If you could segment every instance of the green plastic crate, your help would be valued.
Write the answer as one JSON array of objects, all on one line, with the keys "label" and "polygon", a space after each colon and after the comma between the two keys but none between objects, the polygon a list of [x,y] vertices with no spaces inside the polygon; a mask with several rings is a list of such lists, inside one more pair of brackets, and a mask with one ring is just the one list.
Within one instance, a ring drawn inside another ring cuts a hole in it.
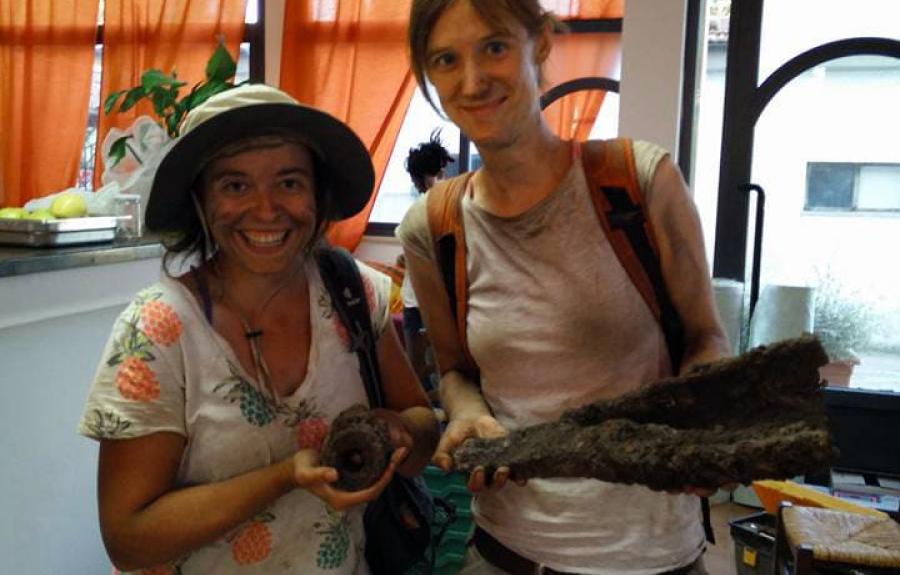
[{"label": "green plastic crate", "polygon": [[466,487],[465,478],[462,474],[452,472],[446,473],[436,467],[428,465],[423,473],[423,477],[432,496],[442,498],[454,507],[456,514],[456,521],[448,526],[437,550],[435,562],[435,575],[456,575],[463,565],[466,551],[466,545],[474,527],[471,510],[471,502],[472,496]]},{"label": "green plastic crate", "polygon": [[445,553],[437,558],[434,571],[433,570],[434,575],[456,575],[462,568],[464,561],[464,554]]}]

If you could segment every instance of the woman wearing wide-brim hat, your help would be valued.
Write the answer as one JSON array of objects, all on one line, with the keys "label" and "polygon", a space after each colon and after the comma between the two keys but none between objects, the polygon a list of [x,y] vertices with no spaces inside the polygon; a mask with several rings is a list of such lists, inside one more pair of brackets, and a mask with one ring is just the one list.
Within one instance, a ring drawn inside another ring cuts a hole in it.
[{"label": "woman wearing wide-brim hat", "polygon": [[264,85],[246,85],[216,95],[187,115],[181,135],[159,165],[147,205],[146,225],[165,239],[164,278],[140,292],[117,320],[99,366],[80,426],[80,432],[100,441],[99,498],[101,531],[110,557],[119,569],[136,572],[162,565],[174,573],[260,573],[364,573],[362,505],[378,496],[393,474],[414,475],[427,463],[437,439],[437,426],[426,397],[402,351],[388,314],[389,278],[359,264],[375,333],[387,408],[377,413],[388,422],[395,449],[387,470],[373,486],[353,493],[334,488],[337,470],[319,465],[318,452],[331,421],[346,407],[368,403],[357,359],[320,277],[314,256],[327,223],[357,214],[368,202],[375,177],[366,149],[350,128],[323,112],[299,104],[283,92]]}]

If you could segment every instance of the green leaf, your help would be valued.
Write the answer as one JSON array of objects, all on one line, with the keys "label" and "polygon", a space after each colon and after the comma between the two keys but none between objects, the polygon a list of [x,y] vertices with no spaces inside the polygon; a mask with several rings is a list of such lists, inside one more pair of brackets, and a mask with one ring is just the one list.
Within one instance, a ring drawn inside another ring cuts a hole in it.
[{"label": "green leaf", "polygon": [[125,153],[128,149],[128,140],[133,137],[130,135],[127,136],[123,136],[114,142],[112,146],[109,147],[109,157],[112,158],[114,166],[120,162],[125,157]]},{"label": "green leaf", "polygon": [[125,90],[122,90],[111,93],[105,100],[103,109],[105,114],[110,114],[114,107],[116,102],[121,95],[125,93]]},{"label": "green leaf", "polygon": [[129,110],[140,100],[144,98],[146,94],[142,86],[136,86],[127,92],[119,110],[121,112]]},{"label": "green leaf", "polygon": [[155,113],[160,117],[164,117],[166,114],[166,109],[173,106],[175,101],[170,90],[160,86],[155,86],[150,93],[150,97],[153,103]]},{"label": "green leaf", "polygon": [[177,82],[176,78],[165,74],[159,70],[155,69],[151,69],[144,72],[141,76],[141,86],[144,88],[145,92],[150,92],[155,88],[159,86],[173,85]]},{"label": "green leaf", "polygon": [[222,81],[216,80],[211,80],[207,83],[203,84],[198,84],[190,94],[190,110],[198,106],[214,95],[230,88],[231,85]]},{"label": "green leaf", "polygon": [[209,82],[215,81],[224,82],[235,75],[236,71],[236,64],[227,50],[224,45],[224,40],[220,37],[218,45],[207,64],[205,73]]},{"label": "green leaf", "polygon": [[172,114],[166,117],[165,121],[168,134],[172,138],[177,137],[179,133],[178,128],[182,114],[177,111]]}]

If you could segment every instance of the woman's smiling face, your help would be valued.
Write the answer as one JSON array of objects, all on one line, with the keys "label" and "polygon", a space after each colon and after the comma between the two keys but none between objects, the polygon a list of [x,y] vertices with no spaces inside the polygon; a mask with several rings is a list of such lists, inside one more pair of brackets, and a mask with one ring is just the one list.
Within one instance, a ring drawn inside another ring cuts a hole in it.
[{"label": "woman's smiling face", "polygon": [[426,75],[438,94],[442,107],[450,118],[477,146],[506,146],[512,144],[522,131],[537,126],[540,121],[539,92],[539,67],[549,50],[549,31],[532,38],[522,24],[510,17],[502,30],[490,25],[467,0],[459,0],[450,5],[439,17],[429,35],[425,65]]},{"label": "woman's smiling face", "polygon": [[309,150],[300,144],[283,142],[250,144],[246,150],[214,159],[202,174],[204,212],[214,241],[218,247],[218,257],[223,265],[237,267],[253,274],[278,276],[291,271],[315,233],[316,215],[314,164]]}]

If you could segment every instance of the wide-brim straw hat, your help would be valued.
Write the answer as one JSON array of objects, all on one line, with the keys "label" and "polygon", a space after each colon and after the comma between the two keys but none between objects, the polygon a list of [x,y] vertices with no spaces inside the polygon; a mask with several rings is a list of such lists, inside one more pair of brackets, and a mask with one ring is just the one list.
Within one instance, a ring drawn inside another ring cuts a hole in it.
[{"label": "wide-brim straw hat", "polygon": [[249,84],[227,90],[211,97],[188,113],[178,138],[161,162],[155,174],[146,209],[145,223],[148,230],[161,232],[184,230],[196,216],[191,193],[191,187],[214,151],[239,140],[273,132],[288,133],[310,148],[318,160],[317,167],[328,169],[337,219],[344,219],[359,213],[369,201],[374,187],[374,170],[366,147],[352,130],[341,121],[322,111],[301,104],[284,92],[264,84]]}]

